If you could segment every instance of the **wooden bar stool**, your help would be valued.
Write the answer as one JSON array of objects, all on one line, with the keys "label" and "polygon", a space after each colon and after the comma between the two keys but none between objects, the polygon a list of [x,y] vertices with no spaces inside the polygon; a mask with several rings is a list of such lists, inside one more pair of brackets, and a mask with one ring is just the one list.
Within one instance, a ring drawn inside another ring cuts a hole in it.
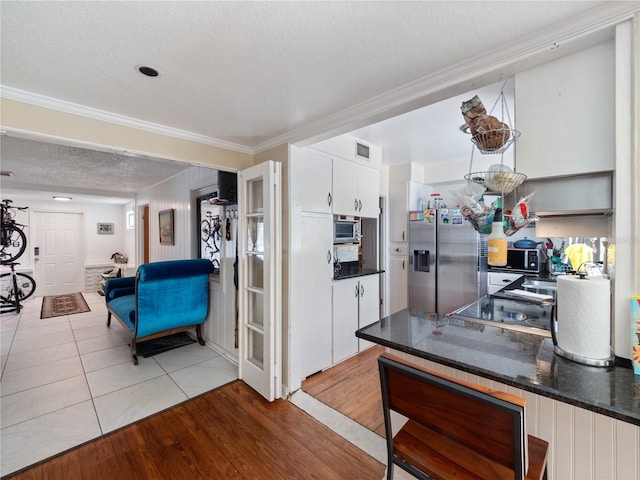
[{"label": "wooden bar stool", "polygon": [[[387,480],[392,480],[395,464],[419,479],[530,480],[546,479],[548,442],[526,434],[524,398],[455,379],[420,367],[385,352],[378,359],[379,366],[388,454]],[[393,437],[391,422],[391,411],[395,411],[409,420]]]}]

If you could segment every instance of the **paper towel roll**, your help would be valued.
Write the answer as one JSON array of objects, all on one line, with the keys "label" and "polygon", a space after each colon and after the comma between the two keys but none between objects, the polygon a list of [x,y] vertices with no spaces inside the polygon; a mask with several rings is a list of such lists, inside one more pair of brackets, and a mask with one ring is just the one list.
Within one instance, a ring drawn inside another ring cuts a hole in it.
[{"label": "paper towel roll", "polygon": [[556,335],[558,347],[571,354],[588,359],[602,360],[611,357],[610,344],[610,280],[605,278],[591,278],[581,279],[577,275],[558,276],[557,283],[557,331]]}]

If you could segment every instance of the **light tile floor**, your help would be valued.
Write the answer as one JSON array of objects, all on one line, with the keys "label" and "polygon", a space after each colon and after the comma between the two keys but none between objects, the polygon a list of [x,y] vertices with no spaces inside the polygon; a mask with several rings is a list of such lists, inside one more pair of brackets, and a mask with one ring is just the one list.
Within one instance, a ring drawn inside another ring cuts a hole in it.
[{"label": "light tile floor", "polygon": [[237,367],[211,349],[196,343],[147,358],[139,357],[139,366],[134,366],[131,360],[128,334],[118,321],[112,321],[111,327],[106,327],[106,310],[103,297],[95,293],[85,293],[91,312],[40,320],[42,298],[29,299],[20,314],[4,314],[0,316],[0,349],[2,374],[0,380],[0,475],[4,476],[229,382],[237,378]]}]

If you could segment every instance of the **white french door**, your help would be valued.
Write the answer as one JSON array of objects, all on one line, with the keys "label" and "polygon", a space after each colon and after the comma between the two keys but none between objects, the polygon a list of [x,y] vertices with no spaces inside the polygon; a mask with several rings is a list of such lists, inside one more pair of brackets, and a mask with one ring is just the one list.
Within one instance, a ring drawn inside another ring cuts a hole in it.
[{"label": "white french door", "polygon": [[242,171],[238,174],[239,192],[239,268],[239,377],[269,401],[281,397],[281,310],[281,163],[268,161]]}]

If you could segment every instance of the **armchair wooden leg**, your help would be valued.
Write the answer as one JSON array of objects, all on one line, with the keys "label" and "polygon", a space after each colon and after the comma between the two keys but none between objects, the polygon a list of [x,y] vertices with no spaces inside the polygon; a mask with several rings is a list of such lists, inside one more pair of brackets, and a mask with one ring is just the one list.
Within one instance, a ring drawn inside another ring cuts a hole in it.
[{"label": "armchair wooden leg", "polygon": [[201,331],[201,325],[197,325],[196,328],[196,332],[198,343],[202,346],[206,345],[205,344],[205,341],[202,336]]},{"label": "armchair wooden leg", "polygon": [[112,312],[108,311],[108,315],[106,324],[109,328],[111,321],[111,313]]},{"label": "armchair wooden leg", "polygon": [[138,365],[139,362],[138,361],[136,347],[136,341],[133,337],[131,340],[131,350],[132,360],[134,365]]}]

